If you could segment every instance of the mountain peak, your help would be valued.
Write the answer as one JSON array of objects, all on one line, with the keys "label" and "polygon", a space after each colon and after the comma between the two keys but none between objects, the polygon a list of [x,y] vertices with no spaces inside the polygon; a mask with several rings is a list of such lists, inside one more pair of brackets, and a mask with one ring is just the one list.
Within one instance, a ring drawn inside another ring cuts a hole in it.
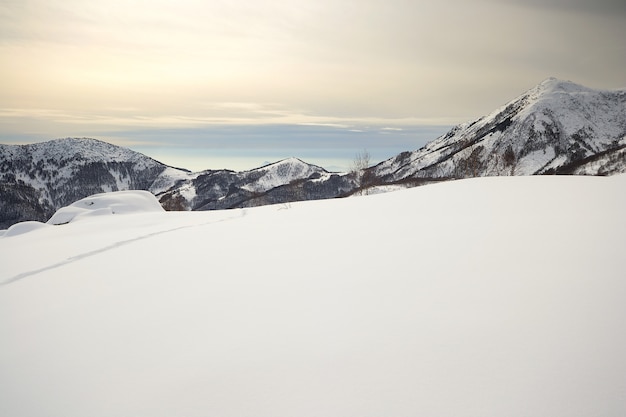
[{"label": "mountain peak", "polygon": [[300,159],[296,157],[290,157],[278,161],[271,164],[269,165],[279,165],[290,164],[294,164],[301,165],[299,164],[309,165]]},{"label": "mountain peak", "polygon": [[562,84],[567,84],[571,83],[571,81],[559,79],[555,77],[549,77],[544,80],[538,84],[538,87],[540,87],[544,89],[549,89],[553,88]]},{"label": "mountain peak", "polygon": [[76,159],[99,162],[104,161],[110,162],[123,160],[142,161],[152,161],[152,159],[144,155],[132,150],[96,139],[88,138],[70,138],[68,137],[30,144],[24,145],[14,145],[18,148],[33,155],[34,159],[51,159],[57,161]]},{"label": "mountain peak", "polygon": [[374,170],[377,176],[396,181],[412,178],[462,178],[475,176],[514,175],[530,175],[550,173],[571,173],[593,175],[605,175],[624,171],[626,152],[626,93],[622,90],[613,91],[595,90],[572,82],[550,77],[490,114],[474,121],[457,126],[447,133],[419,150],[403,154],[377,165]]},{"label": "mountain peak", "polygon": [[527,94],[531,95],[548,95],[558,93],[569,93],[592,92],[594,90],[568,80],[562,80],[551,76],[543,81],[534,88],[530,90]]},{"label": "mountain peak", "polygon": [[250,171],[265,171],[275,169],[279,169],[283,170],[286,167],[296,168],[300,170],[310,170],[314,171],[327,172],[325,169],[316,165],[308,163],[296,157],[290,157],[275,162],[269,163],[258,168],[255,168]]}]

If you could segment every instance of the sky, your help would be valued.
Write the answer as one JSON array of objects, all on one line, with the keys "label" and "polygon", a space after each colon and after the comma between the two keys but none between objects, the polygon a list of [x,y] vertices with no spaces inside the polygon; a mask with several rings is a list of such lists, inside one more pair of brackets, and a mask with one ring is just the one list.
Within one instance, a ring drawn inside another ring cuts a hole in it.
[{"label": "sky", "polygon": [[366,148],[375,163],[403,151],[416,149],[447,131],[451,126],[483,116],[551,76],[602,89],[626,88],[626,3],[622,0],[288,0],[105,0],[0,0],[0,143],[13,144],[32,143],[62,137],[92,137],[137,150],[166,163],[194,170],[213,168],[248,169],[292,155],[333,170],[346,168],[355,154]]}]

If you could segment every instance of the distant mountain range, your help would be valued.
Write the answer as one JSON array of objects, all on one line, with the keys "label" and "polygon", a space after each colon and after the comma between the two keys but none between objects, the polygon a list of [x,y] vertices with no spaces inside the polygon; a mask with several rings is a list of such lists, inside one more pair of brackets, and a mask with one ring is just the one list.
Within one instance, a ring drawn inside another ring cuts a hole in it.
[{"label": "distant mountain range", "polygon": [[45,221],[59,208],[92,194],[129,189],[147,190],[156,195],[166,210],[211,210],[347,196],[363,189],[392,184],[411,186],[434,181],[481,176],[554,174],[609,175],[626,171],[626,90],[606,91],[593,90],[570,82],[550,78],[489,115],[457,126],[419,150],[403,153],[358,173],[332,173],[293,157],[248,171],[208,170],[195,173],[163,164],[137,152],[94,139],[69,138],[28,145],[0,145],[0,228],[6,228],[19,221],[32,220]]},{"label": "distant mountain range", "polygon": [[291,158],[248,171],[238,172],[227,170],[207,170],[195,173],[182,169],[168,166],[140,153],[95,139],[83,138],[69,138],[28,145],[0,145],[0,230],[21,221],[31,220],[46,221],[58,209],[87,196],[98,193],[125,190],[146,190],[156,195],[167,210],[205,210],[252,206],[291,201],[337,197],[348,193],[356,188],[354,177],[348,174],[330,173],[320,167],[306,163],[296,158]]}]

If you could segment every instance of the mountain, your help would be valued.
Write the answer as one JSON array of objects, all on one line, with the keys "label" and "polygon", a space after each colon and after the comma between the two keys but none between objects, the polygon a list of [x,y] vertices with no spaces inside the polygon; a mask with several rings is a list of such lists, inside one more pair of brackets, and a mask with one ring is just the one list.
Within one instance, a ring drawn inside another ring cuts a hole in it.
[{"label": "mountain", "polygon": [[248,171],[238,172],[227,170],[207,170],[195,173],[182,169],[170,167],[138,152],[94,139],[84,138],[68,138],[28,145],[0,145],[0,230],[22,221],[46,221],[58,209],[90,195],[107,192],[129,190],[142,190],[149,191],[158,197],[163,207],[169,210],[204,210],[246,207],[302,200],[332,198],[355,189],[354,180],[347,174],[330,173],[321,167],[306,163],[296,158],[290,158]]},{"label": "mountain", "polygon": [[353,179],[349,174],[331,173],[318,166],[306,163],[297,158],[288,158],[253,170],[238,172],[226,170],[204,171],[193,177],[179,183],[168,191],[158,196],[163,206],[169,210],[206,210],[247,207],[295,201],[338,197],[353,190],[356,186]]},{"label": "mountain", "polygon": [[571,82],[550,78],[497,110],[472,122],[459,125],[421,149],[411,152],[404,152],[371,168],[368,174],[373,182],[382,183],[409,181],[422,178],[461,178],[482,176],[555,174],[608,175],[626,171],[626,90],[604,91],[590,89]]},{"label": "mountain", "polygon": [[[356,175],[331,173],[293,158],[250,171],[239,173],[228,171],[207,171],[198,176],[187,180],[162,195],[159,200],[169,210],[201,210],[246,207],[290,201],[331,198],[349,195],[363,188],[400,183],[408,187],[442,180],[480,176],[556,174],[607,175],[626,171],[626,90],[608,91],[593,90],[567,81],[550,78],[494,112],[475,121],[459,125],[421,149],[411,152],[404,152]],[[290,176],[288,172],[298,172],[302,175]]]},{"label": "mountain", "polygon": [[146,190],[156,193],[169,189],[178,180],[186,178],[191,174],[186,171],[170,167],[132,150],[93,139],[66,138],[41,143],[25,145],[0,145],[0,228],[5,228],[20,221],[35,220],[45,221],[59,208],[92,194],[122,190]]},{"label": "mountain", "polygon": [[0,145],[0,229],[25,220],[45,221],[59,208],[92,194],[121,190],[145,190],[155,194],[165,210],[209,210],[248,207],[297,201],[341,197],[363,190],[393,184],[404,187],[451,179],[481,176],[556,174],[609,175],[626,171],[626,90],[606,91],[594,90],[570,82],[550,78],[487,116],[459,125],[419,150],[402,153],[371,168],[355,173],[332,173],[296,158],[290,158],[247,171],[209,170],[194,173],[165,165],[137,152],[93,139],[63,139],[31,145]]}]

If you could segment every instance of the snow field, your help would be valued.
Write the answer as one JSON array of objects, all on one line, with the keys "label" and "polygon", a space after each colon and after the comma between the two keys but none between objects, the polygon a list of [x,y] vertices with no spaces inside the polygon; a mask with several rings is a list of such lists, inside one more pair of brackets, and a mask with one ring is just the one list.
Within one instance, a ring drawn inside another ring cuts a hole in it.
[{"label": "snow field", "polygon": [[82,218],[65,225],[43,227],[0,239],[1,290],[0,294],[0,415],[93,416],[256,416],[529,416],[622,416],[626,411],[626,341],[625,272],[626,222],[626,175],[613,177],[504,177],[457,181],[365,197],[297,203],[240,210],[182,213],[153,212]]}]

